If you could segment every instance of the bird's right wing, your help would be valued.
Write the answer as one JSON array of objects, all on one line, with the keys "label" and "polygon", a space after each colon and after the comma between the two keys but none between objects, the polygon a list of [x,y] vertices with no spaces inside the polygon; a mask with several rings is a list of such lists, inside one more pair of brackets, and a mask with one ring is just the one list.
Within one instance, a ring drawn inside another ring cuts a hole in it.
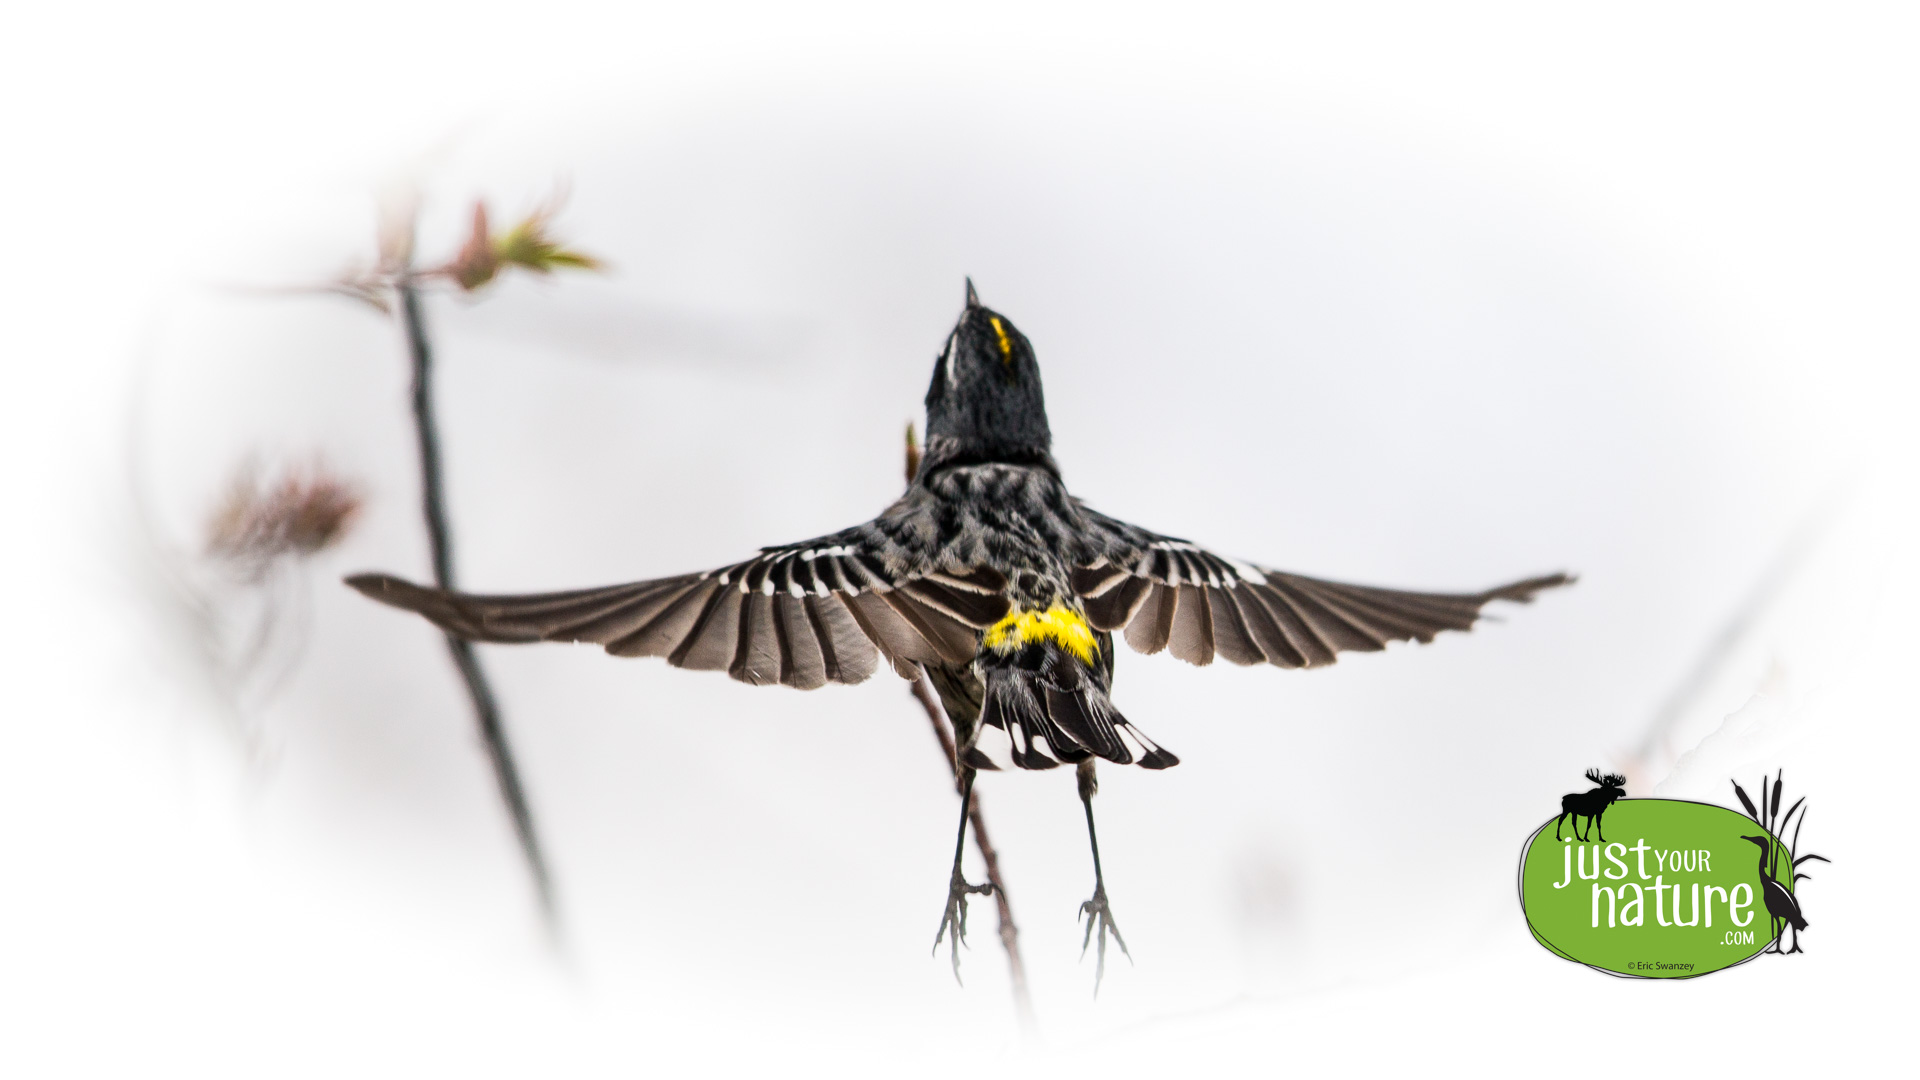
[{"label": "bird's right wing", "polygon": [[673,666],[697,670],[724,670],[739,681],[810,689],[832,682],[854,685],[871,676],[883,654],[902,677],[914,678],[917,664],[969,663],[978,647],[979,631],[1007,614],[1006,579],[991,568],[915,567],[851,532],[806,543],[766,549],[752,559],[713,571],[606,587],[533,595],[469,595],[420,586],[383,573],[349,577],[346,583],[375,600],[418,613],[456,636],[484,642],[593,641],[616,657],[664,657]]},{"label": "bird's right wing", "polygon": [[1201,666],[1218,656],[1242,666],[1264,662],[1287,668],[1330,665],[1341,651],[1378,651],[1391,641],[1429,642],[1442,630],[1471,630],[1487,604],[1497,599],[1525,603],[1541,590],[1572,583],[1570,575],[1555,574],[1523,580],[1475,593],[1428,593],[1333,582],[1256,566],[1086,510],[1106,551],[1073,571],[1072,583],[1095,630],[1122,630],[1132,648],[1150,654],[1169,648],[1175,657]]}]

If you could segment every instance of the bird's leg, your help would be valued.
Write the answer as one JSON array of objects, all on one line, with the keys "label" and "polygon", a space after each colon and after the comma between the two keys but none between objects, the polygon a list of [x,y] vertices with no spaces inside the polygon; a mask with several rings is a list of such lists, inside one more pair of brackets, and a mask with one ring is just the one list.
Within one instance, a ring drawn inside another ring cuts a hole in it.
[{"label": "bird's leg", "polygon": [[1108,933],[1131,963],[1131,956],[1113,918],[1105,891],[1091,801],[1098,788],[1093,759],[1088,758],[1077,765],[1078,790],[1085,810],[1096,880],[1094,895],[1081,905],[1081,917],[1086,921],[1082,957],[1098,933],[1095,991],[1096,998],[1103,976]]},{"label": "bird's leg", "polygon": [[966,927],[966,902],[969,894],[992,895],[993,889],[991,883],[976,885],[968,883],[963,876],[962,862],[971,801],[971,795],[976,772],[973,768],[962,765],[962,796],[959,827],[947,901],[944,915],[937,934],[934,948],[935,954],[943,939],[949,941],[956,982],[960,982],[959,967],[959,948],[964,942]]}]

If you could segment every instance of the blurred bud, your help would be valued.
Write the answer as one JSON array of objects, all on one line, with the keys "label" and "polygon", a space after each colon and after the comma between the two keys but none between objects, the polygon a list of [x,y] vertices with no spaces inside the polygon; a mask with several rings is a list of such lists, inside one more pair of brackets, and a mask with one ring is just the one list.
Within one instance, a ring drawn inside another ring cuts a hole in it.
[{"label": "blurred bud", "polygon": [[450,277],[465,291],[474,291],[492,280],[498,273],[500,262],[489,227],[487,211],[484,202],[475,202],[472,227],[468,238],[457,255],[442,271]]},{"label": "blurred bud", "polygon": [[329,473],[325,466],[317,463],[305,470],[289,469],[278,480],[262,483],[250,462],[238,469],[227,494],[208,526],[207,554],[254,574],[263,572],[271,563],[285,557],[302,558],[316,553],[338,542],[349,530],[363,503],[356,486]]},{"label": "blurred bud", "polygon": [[910,421],[906,429],[906,440],[905,473],[907,483],[911,485],[916,477],[922,456],[914,424]]}]

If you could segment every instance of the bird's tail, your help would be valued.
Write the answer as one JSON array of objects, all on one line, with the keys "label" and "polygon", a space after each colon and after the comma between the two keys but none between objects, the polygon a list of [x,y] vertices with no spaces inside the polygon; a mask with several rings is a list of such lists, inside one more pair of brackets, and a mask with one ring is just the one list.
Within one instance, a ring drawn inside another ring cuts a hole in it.
[{"label": "bird's tail", "polygon": [[[1047,769],[1095,756],[1120,764],[1137,763],[1145,768],[1162,769],[1178,764],[1179,759],[1137,730],[1115,709],[1104,687],[1095,680],[1087,667],[1071,656],[1051,649],[1038,665],[1030,663],[987,666],[982,673],[985,688],[978,730],[999,729],[1010,738],[1013,764],[1025,769]],[[979,747],[969,747],[968,762],[978,767],[997,767]]]}]

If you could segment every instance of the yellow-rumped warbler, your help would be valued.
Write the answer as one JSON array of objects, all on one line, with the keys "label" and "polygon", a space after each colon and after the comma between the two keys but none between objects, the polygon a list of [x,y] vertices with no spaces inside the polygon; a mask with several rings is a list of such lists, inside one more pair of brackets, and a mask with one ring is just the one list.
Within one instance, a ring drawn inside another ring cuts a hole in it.
[{"label": "yellow-rumped warbler", "polygon": [[[448,593],[379,574],[354,575],[347,583],[376,600],[417,612],[453,634],[484,642],[583,641],[602,644],[614,656],[660,656],[676,667],[724,671],[743,682],[808,688],[867,680],[883,655],[905,679],[926,670],[955,728],[963,793],[960,834],[964,842],[974,770],[998,768],[979,742],[984,731],[1004,732],[1012,764],[1031,770],[1076,763],[1096,876],[1095,892],[1082,907],[1089,937],[1098,932],[1102,965],[1109,932],[1125,951],[1107,903],[1091,809],[1094,758],[1159,770],[1179,763],[1117,712],[1109,697],[1117,629],[1134,649],[1207,665],[1215,658],[1290,668],[1329,665],[1342,650],[1376,651],[1395,640],[1429,641],[1441,630],[1469,630],[1490,600],[1529,601],[1535,592],[1572,580],[1556,573],[1469,594],[1420,593],[1336,583],[1267,569],[1105,516],[1070,496],[1054,461],[1037,360],[1029,340],[1003,316],[981,305],[969,280],[964,311],[938,358],[927,394],[926,450],[908,492],[871,522],[812,540],[764,549],[752,559],[703,573],[547,595],[485,596]],[[957,850],[941,934],[963,935],[966,895],[988,890],[965,882]]]}]

